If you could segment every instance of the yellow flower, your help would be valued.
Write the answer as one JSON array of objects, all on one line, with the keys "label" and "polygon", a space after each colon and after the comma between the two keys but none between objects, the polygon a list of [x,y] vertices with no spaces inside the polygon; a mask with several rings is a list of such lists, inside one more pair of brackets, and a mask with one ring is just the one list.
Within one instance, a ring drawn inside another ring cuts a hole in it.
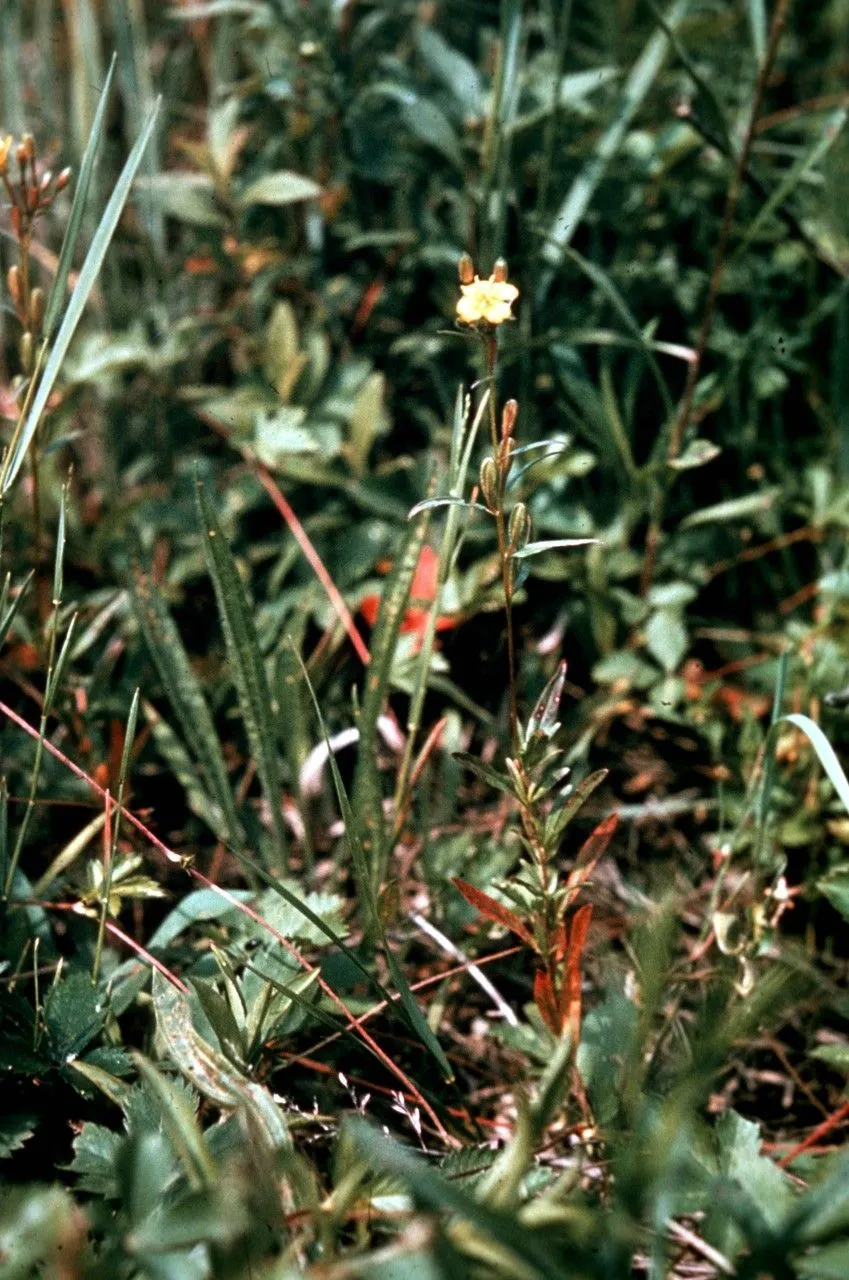
[{"label": "yellow flower", "polygon": [[13,141],[12,135],[8,135],[0,139],[0,173],[5,172],[7,164],[8,155],[12,145]]},{"label": "yellow flower", "polygon": [[492,326],[497,326],[513,318],[511,310],[512,303],[519,297],[519,291],[516,286],[496,277],[495,272],[486,280],[482,280],[476,275],[471,283],[461,285],[461,296],[456,307],[456,319],[463,324],[472,325],[482,321]]}]

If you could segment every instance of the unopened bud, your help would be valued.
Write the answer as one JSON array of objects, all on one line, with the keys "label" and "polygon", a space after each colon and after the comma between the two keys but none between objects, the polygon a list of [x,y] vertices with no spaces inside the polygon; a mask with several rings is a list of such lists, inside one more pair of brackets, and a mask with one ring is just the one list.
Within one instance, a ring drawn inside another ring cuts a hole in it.
[{"label": "unopened bud", "polygon": [[12,206],[10,213],[10,219],[13,231],[16,237],[20,237],[22,223],[21,222],[21,211],[17,204]]},{"label": "unopened bud", "polygon": [[497,467],[505,480],[512,466],[512,453],[516,442],[512,438],[508,437],[500,442],[497,454]]},{"label": "unopened bud", "polygon": [[22,294],[21,279],[21,274],[19,266],[14,265],[9,268],[7,275],[7,284],[10,296],[13,301],[16,305],[20,303]]},{"label": "unopened bud", "polygon": [[8,157],[13,141],[12,135],[7,135],[0,140],[0,174],[5,173],[7,167]]},{"label": "unopened bud", "polygon": [[28,212],[33,213],[37,210],[39,202],[39,192],[38,187],[34,185],[30,185],[27,189],[26,194],[26,201]]},{"label": "unopened bud", "polygon": [[508,272],[506,259],[499,257],[496,261],[493,268],[492,278],[495,282],[502,283],[506,282]]},{"label": "unopened bud", "polygon": [[475,276],[474,265],[471,256],[467,253],[463,253],[458,262],[458,275],[461,284],[467,285],[473,283]]},{"label": "unopened bud", "polygon": [[22,137],[20,145],[24,152],[26,159],[32,161],[35,156],[35,144],[33,136],[26,132]]},{"label": "unopened bud", "polygon": [[40,331],[45,312],[45,298],[44,289],[37,287],[32,290],[30,301],[30,327],[36,333]]},{"label": "unopened bud", "polygon": [[27,374],[31,372],[33,365],[33,354],[34,348],[32,332],[28,330],[21,335],[19,346],[19,356],[23,372]]},{"label": "unopened bud", "polygon": [[479,475],[480,489],[487,506],[491,511],[496,508],[498,500],[498,470],[495,460],[489,455],[482,462]]},{"label": "unopened bud", "polygon": [[28,152],[23,142],[19,142],[15,148],[15,156],[19,166],[23,171],[28,159]]},{"label": "unopened bud", "polygon": [[71,168],[65,167],[56,178],[55,189],[58,192],[64,189],[70,181],[72,174]]},{"label": "unopened bud", "polygon": [[518,402],[514,399],[510,399],[505,402],[502,410],[501,431],[502,439],[507,439],[513,435],[517,418],[518,410]]},{"label": "unopened bud", "polygon": [[508,530],[510,548],[512,552],[525,544],[530,536],[531,522],[530,514],[526,505],[519,501],[511,511]]},{"label": "unopened bud", "polygon": [[39,183],[39,190],[42,194],[49,188],[53,180],[53,176],[52,171],[48,170],[42,174]]}]

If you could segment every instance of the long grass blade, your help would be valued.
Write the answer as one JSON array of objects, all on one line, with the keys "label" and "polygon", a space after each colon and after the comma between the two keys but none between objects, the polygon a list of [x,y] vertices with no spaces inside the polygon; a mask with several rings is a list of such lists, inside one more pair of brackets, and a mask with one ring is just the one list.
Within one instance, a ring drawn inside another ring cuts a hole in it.
[{"label": "long grass blade", "polygon": [[63,362],[101,267],[147,145],[155,127],[159,106],[157,102],[134,146],[117,181],[95,233],[68,306],[51,347],[31,406],[24,422],[8,452],[0,476],[0,499],[8,493],[17,476],[32,442]]},{"label": "long grass blade", "polygon": [[[664,64],[669,46],[668,38],[663,31],[656,31],[649,39],[624,84],[615,114],[587,163],[572,184],[552,222],[542,252],[543,259],[550,269],[541,282],[541,292],[545,293],[553,270],[562,263],[566,249],[570,244],[610,163],[619,150],[630,124]],[[675,0],[665,15],[666,25],[674,31],[682,23],[692,6],[692,0]]]},{"label": "long grass blade", "polygon": [[46,306],[43,331],[46,338],[50,340],[58,323],[65,301],[68,280],[84,216],[92,179],[97,152],[103,135],[105,116],[117,60],[113,56],[100,97],[85,151],[81,162],[66,230],[61,247],[56,273]]},{"label": "long grass blade", "polygon": [[384,585],[371,646],[371,660],[366,672],[359,722],[360,739],[352,795],[352,805],[357,835],[365,857],[369,897],[374,900],[379,890],[385,866],[385,838],[382,791],[377,764],[377,723],[388,689],[393,659],[408,597],[428,526],[429,514],[426,510],[407,529],[394,566]]}]

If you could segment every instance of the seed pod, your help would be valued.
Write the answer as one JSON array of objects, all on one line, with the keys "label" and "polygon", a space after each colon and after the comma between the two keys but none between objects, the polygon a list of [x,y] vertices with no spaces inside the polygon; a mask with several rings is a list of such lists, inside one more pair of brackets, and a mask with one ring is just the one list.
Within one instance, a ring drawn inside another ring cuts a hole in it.
[{"label": "seed pod", "polygon": [[506,261],[503,257],[499,257],[494,264],[492,276],[493,280],[499,283],[503,283],[507,281],[508,270]]},{"label": "seed pod", "polygon": [[21,273],[18,265],[14,265],[9,268],[7,275],[7,285],[11,299],[18,306],[21,300]]},{"label": "seed pod", "polygon": [[518,402],[514,399],[508,399],[505,403],[502,410],[501,433],[503,440],[511,437],[514,433],[518,412]]},{"label": "seed pod", "polygon": [[467,285],[473,283],[475,276],[474,265],[471,256],[467,253],[463,253],[458,262],[458,275],[461,284]]},{"label": "seed pod", "polygon": [[496,509],[498,498],[498,470],[495,460],[489,455],[482,462],[479,475],[480,488],[487,506],[491,510]]},{"label": "seed pod", "polygon": [[31,372],[33,365],[33,357],[34,349],[33,334],[28,330],[21,335],[19,346],[19,356],[23,372],[27,374]]},{"label": "seed pod", "polygon": [[526,505],[519,501],[511,511],[508,528],[509,542],[511,552],[516,550],[525,545],[529,539],[531,528],[531,517]]},{"label": "seed pod", "polygon": [[45,295],[42,288],[37,287],[31,292],[30,303],[30,327],[36,333],[40,331],[45,312]]},{"label": "seed pod", "polygon": [[55,189],[58,192],[64,189],[70,181],[72,174],[71,168],[65,167],[56,178]]}]

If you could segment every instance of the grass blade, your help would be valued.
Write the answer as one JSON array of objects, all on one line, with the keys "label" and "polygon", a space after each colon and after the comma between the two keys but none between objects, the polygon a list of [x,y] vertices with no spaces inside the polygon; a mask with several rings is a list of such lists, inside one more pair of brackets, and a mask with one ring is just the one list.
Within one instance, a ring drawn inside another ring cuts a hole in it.
[{"label": "grass blade", "polygon": [[47,302],[43,330],[46,339],[50,340],[58,323],[65,300],[68,280],[89,194],[96,156],[104,130],[104,121],[117,59],[113,56],[100,97],[85,152],[82,159],[65,235],[62,244],[55,277]]},{"label": "grass blade", "polygon": [[57,332],[26,419],[17,427],[0,475],[0,499],[8,493],[21,467],[34,437],[64,359],[98,275],[147,145],[153,133],[159,106],[157,102],[134,146],[117,181],[94,235],[65,314]]},{"label": "grass blade", "polygon": [[409,593],[428,525],[429,513],[425,512],[407,529],[392,571],[385,581],[371,646],[371,661],[367,669],[359,719],[360,739],[352,795],[352,804],[357,835],[365,859],[369,899],[374,901],[379,890],[385,866],[385,839],[382,793],[377,765],[377,722],[384,703],[390,679],[392,662]]},{"label": "grass blade", "polygon": [[[564,256],[611,161],[620,148],[632,119],[645,98],[664,63],[668,49],[668,40],[664,31],[657,31],[651,36],[625,82],[614,117],[601,137],[591,157],[576,178],[552,221],[542,253],[543,259],[550,269],[541,282],[541,293],[546,292],[553,270],[561,265]],[[679,26],[691,8],[692,0],[674,0],[666,15],[666,25],[673,30]]]},{"label": "grass blade", "polygon": [[254,623],[252,609],[221,526],[202,484],[198,482],[196,488],[197,507],[202,526],[203,546],[216,594],[226,645],[248,738],[270,813],[275,844],[277,869],[285,869],[287,862],[287,845],[281,805],[281,782],[271,695]]}]

